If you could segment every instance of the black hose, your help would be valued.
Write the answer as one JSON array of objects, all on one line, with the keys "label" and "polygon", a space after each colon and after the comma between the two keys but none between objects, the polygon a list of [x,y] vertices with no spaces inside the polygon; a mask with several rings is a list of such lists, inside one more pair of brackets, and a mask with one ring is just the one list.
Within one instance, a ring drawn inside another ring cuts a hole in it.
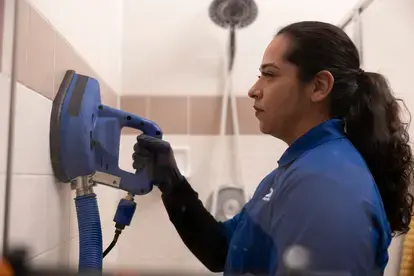
[{"label": "black hose", "polygon": [[107,247],[103,253],[103,258],[114,248],[122,231],[123,230],[117,229],[116,228],[114,237],[113,239],[109,246]]}]

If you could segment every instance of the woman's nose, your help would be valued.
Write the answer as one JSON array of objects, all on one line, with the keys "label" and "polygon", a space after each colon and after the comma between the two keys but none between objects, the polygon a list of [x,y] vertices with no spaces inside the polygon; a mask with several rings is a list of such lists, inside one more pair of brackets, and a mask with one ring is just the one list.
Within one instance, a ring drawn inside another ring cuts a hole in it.
[{"label": "woman's nose", "polygon": [[253,87],[249,90],[248,95],[251,98],[259,98],[261,93],[260,92],[259,88],[258,90],[255,86]]}]

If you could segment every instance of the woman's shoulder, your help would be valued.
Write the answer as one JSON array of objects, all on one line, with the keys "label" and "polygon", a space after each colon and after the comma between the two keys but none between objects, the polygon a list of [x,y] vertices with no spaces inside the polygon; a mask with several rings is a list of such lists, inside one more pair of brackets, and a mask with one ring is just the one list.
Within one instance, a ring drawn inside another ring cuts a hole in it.
[{"label": "woman's shoulder", "polygon": [[310,150],[294,162],[297,164],[291,164],[304,169],[308,168],[313,171],[318,170],[322,171],[337,170],[345,172],[351,170],[363,170],[367,172],[368,168],[362,156],[348,139],[337,139],[318,146]]},{"label": "woman's shoulder", "polygon": [[345,139],[339,139],[334,141],[324,144],[309,151],[304,155],[297,159],[289,168],[286,174],[289,179],[325,179],[327,183],[334,182],[340,186],[354,186],[365,187],[371,190],[375,183],[375,182],[369,169],[362,157],[349,140]]}]

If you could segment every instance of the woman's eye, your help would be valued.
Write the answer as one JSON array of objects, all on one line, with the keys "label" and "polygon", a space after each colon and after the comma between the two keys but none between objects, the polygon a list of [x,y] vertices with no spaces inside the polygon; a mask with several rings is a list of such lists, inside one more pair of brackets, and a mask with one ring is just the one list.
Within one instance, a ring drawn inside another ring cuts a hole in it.
[{"label": "woman's eye", "polygon": [[257,77],[259,78],[264,77],[272,77],[273,75],[273,74],[266,72],[261,72],[261,75]]}]

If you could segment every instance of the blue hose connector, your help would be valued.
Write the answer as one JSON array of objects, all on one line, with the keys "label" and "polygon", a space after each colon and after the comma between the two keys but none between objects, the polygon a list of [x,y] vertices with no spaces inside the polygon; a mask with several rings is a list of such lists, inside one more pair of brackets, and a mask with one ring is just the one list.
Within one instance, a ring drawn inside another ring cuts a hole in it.
[{"label": "blue hose connector", "polygon": [[96,195],[95,193],[86,195],[76,196],[75,201],[78,222],[79,240],[79,272],[94,271],[102,271],[103,257],[103,249],[102,234],[100,218]]},{"label": "blue hose connector", "polygon": [[113,221],[116,223],[116,227],[121,229],[123,230],[125,226],[129,226],[132,220],[134,213],[136,209],[136,204],[133,200],[129,199],[121,199],[118,205],[115,216]]}]

